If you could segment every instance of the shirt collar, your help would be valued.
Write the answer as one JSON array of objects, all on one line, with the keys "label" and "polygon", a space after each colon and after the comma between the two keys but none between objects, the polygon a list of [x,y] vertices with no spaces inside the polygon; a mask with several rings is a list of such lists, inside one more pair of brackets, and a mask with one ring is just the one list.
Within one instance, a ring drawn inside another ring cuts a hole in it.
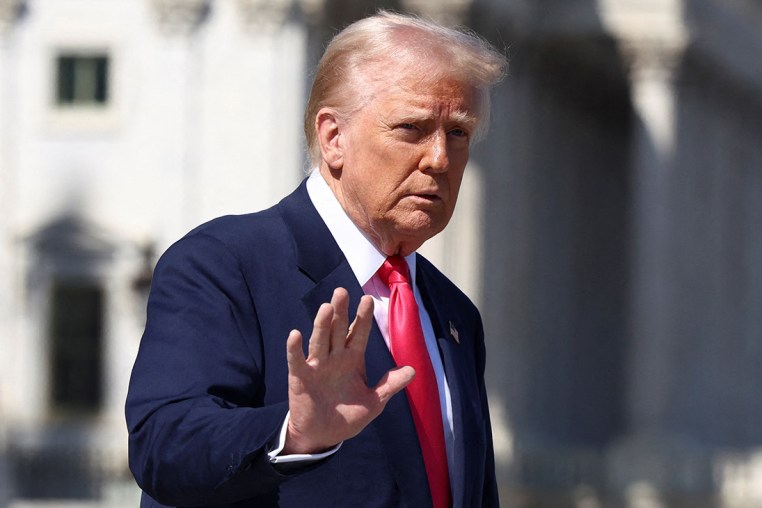
[{"label": "shirt collar", "polygon": [[[347,260],[360,285],[364,286],[374,275],[382,265],[386,258],[352,221],[343,209],[318,169],[313,169],[306,183],[308,194],[318,213],[325,223]],[[411,274],[412,284],[415,284],[416,265],[415,252],[405,257]]]}]

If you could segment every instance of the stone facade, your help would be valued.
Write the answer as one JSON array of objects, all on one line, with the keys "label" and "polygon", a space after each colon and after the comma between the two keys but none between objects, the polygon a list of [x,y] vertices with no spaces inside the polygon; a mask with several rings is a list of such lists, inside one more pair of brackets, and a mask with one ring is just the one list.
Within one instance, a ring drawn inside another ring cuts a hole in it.
[{"label": "stone facade", "polygon": [[[122,410],[127,381],[143,323],[146,292],[157,256],[188,229],[216,215],[253,211],[273,204],[297,184],[306,169],[300,122],[311,68],[330,31],[380,7],[412,11],[448,24],[469,26],[509,52],[511,73],[493,96],[492,126],[486,140],[475,147],[455,218],[446,231],[426,245],[423,252],[462,286],[482,308],[490,351],[488,369],[503,504],[521,507],[750,507],[762,505],[762,217],[762,41],[762,6],[754,0],[376,0],[0,0],[0,506],[36,506],[56,497],[86,506],[135,506],[137,493],[126,469],[126,438]],[[66,72],[108,76],[106,88],[61,81]],[[71,354],[64,341],[92,340],[86,357]],[[90,365],[86,375],[69,376],[76,365]]]},{"label": "stone facade", "polygon": [[762,379],[762,326],[759,266],[762,225],[757,197],[762,181],[761,150],[752,141],[762,134],[760,84],[760,4],[753,2],[581,1],[515,3],[507,14],[511,23],[495,26],[489,8],[473,13],[475,27],[509,42],[514,68],[496,102],[495,125],[475,159],[486,170],[484,274],[480,292],[493,355],[501,365],[490,370],[491,387],[501,394],[508,498],[521,506],[759,506],[760,399],[756,388]]}]

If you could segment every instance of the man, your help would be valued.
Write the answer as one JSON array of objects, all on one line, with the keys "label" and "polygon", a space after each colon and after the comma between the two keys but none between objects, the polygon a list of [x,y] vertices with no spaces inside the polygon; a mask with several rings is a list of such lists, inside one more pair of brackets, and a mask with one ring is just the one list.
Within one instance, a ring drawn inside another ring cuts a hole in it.
[{"label": "man", "polygon": [[[316,168],[295,192],[267,211],[239,217],[225,217],[200,226],[169,249],[156,267],[146,328],[132,376],[126,409],[130,438],[130,467],[144,492],[142,506],[361,507],[498,506],[490,426],[483,375],[485,355],[481,322],[477,310],[464,294],[414,251],[446,226],[453,212],[471,143],[487,123],[489,87],[502,77],[506,60],[479,38],[406,16],[382,13],[352,24],[333,39],[319,64],[305,118],[308,149]],[[311,333],[308,344],[298,330]]]}]

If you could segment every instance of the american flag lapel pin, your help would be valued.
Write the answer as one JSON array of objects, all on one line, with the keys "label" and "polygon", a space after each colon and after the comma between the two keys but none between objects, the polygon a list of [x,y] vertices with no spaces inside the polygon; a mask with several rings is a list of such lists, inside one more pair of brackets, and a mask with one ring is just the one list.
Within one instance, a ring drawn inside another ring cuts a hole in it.
[{"label": "american flag lapel pin", "polygon": [[449,321],[449,332],[451,336],[455,341],[458,344],[460,344],[459,334],[452,321]]}]

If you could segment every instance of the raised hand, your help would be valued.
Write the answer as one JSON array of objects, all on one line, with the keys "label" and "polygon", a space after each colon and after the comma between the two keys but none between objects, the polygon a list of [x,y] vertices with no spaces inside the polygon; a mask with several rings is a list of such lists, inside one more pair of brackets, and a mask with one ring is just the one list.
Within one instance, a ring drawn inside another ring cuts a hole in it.
[{"label": "raised hand", "polygon": [[309,344],[309,355],[305,358],[302,349],[302,334],[295,329],[290,333],[287,342],[287,357],[289,372],[288,384],[290,415],[285,446],[283,454],[320,452],[356,435],[381,413],[389,399],[408,385],[415,375],[414,369],[408,366],[389,370],[374,388],[368,387],[365,369],[365,351],[373,317],[373,298],[366,295],[360,301],[354,322],[348,327],[348,292],[341,287],[334,291],[330,304],[325,302],[318,310]]}]

